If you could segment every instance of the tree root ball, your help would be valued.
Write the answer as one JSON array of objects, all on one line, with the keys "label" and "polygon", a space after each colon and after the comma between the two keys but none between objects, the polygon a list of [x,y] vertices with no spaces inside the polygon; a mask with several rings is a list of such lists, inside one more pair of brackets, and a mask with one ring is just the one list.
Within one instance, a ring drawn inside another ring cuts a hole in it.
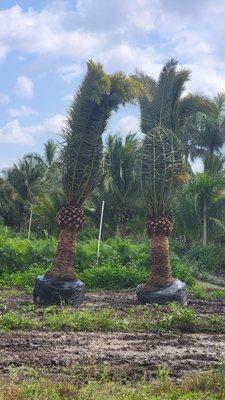
[{"label": "tree root ball", "polygon": [[149,303],[164,304],[168,302],[176,301],[182,305],[187,305],[187,288],[185,283],[177,279],[173,283],[168,286],[165,287],[154,291],[144,291],[140,284],[137,288],[136,293],[139,305],[140,304],[147,304]]},{"label": "tree root ball", "polygon": [[75,305],[81,304],[84,299],[85,291],[85,284],[79,280],[70,280],[72,281],[61,280],[52,277],[38,276],[36,279],[33,296],[34,304],[41,304],[50,305],[54,304],[61,305],[64,303]]}]

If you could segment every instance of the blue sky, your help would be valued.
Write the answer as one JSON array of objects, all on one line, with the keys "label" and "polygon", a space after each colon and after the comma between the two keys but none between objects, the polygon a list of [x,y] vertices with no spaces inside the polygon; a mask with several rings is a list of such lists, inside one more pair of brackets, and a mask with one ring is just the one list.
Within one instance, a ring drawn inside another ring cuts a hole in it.
[{"label": "blue sky", "polygon": [[[81,81],[86,69],[86,61],[90,58],[103,63],[106,71],[111,72],[121,69],[127,73],[135,72],[135,68],[141,69],[156,78],[164,62],[175,56],[182,66],[189,67],[192,71],[192,79],[186,91],[199,92],[212,97],[219,91],[225,91],[225,0],[219,0],[106,0],[34,0],[20,1],[0,0],[0,169],[6,168],[25,154],[32,151],[42,152],[44,142],[50,138],[60,140],[59,133],[72,95]],[[135,107],[127,106],[112,116],[107,132],[113,133],[119,131],[124,135],[130,131],[138,131],[138,111]],[[195,168],[199,168],[198,161]]]}]

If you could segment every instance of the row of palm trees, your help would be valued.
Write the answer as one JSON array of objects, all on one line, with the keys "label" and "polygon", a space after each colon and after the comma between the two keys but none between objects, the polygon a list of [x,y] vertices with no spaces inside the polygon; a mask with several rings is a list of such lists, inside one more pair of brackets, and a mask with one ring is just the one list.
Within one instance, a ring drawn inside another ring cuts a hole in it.
[{"label": "row of palm trees", "polygon": [[[169,237],[172,231],[172,215],[175,215],[175,223],[186,234],[185,214],[182,221],[182,206],[187,204],[189,200],[187,194],[192,196],[191,203],[197,191],[199,204],[203,204],[203,242],[207,241],[207,207],[216,192],[215,187],[217,181],[217,190],[220,194],[224,182],[222,174],[216,181],[214,175],[222,172],[223,160],[220,151],[224,141],[224,95],[220,94],[212,101],[202,96],[185,93],[185,84],[190,78],[190,71],[177,68],[177,61],[172,59],[163,68],[157,81],[142,72],[128,78],[122,73],[106,74],[100,64],[89,62],[86,76],[74,98],[63,128],[63,140],[59,159],[54,160],[56,148],[52,142],[50,152],[46,151],[47,159],[52,157],[50,163],[42,160],[38,155],[30,154],[22,161],[38,170],[43,168],[42,177],[49,188],[49,171],[56,171],[53,181],[59,179],[62,173],[62,192],[56,196],[55,191],[47,194],[48,198],[55,195],[55,204],[63,202],[63,206],[58,211],[56,219],[60,232],[54,265],[45,276],[60,279],[74,280],[74,267],[75,245],[78,231],[83,227],[84,221],[83,207],[85,202],[90,209],[90,199],[92,194],[92,202],[98,210],[101,199],[105,199],[109,212],[113,212],[116,217],[117,235],[126,236],[127,232],[126,224],[138,210],[145,208],[147,218],[146,229],[151,240],[152,272],[149,281],[142,287],[147,291],[163,287],[173,282],[169,258]],[[118,109],[119,105],[137,101],[140,108],[140,125],[144,138],[141,142],[131,133],[124,141],[119,137],[108,136],[105,152],[103,150],[102,135],[113,111]],[[189,160],[200,156],[204,159],[205,177],[191,178],[191,170]],[[24,191],[28,204],[36,197],[36,183],[41,181],[33,179]],[[16,184],[10,179],[8,170],[0,185],[0,189],[3,193],[5,184],[11,190]],[[41,199],[39,203],[39,209],[46,210]],[[207,196],[202,188],[208,186]],[[16,186],[16,192],[20,193],[20,188]],[[219,224],[219,219],[215,218],[215,223]],[[15,171],[17,165],[11,169]],[[183,182],[185,189],[181,188]]]}]

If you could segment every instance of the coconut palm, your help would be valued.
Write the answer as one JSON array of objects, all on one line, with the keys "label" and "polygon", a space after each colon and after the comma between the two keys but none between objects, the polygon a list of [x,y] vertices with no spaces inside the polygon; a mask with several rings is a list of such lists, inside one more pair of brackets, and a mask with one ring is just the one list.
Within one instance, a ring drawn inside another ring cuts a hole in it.
[{"label": "coconut palm", "polygon": [[99,169],[102,157],[102,134],[106,128],[107,122],[112,112],[118,108],[118,106],[132,100],[136,94],[137,84],[130,78],[125,77],[124,73],[117,73],[110,75],[104,73],[102,65],[89,61],[87,73],[73,101],[63,128],[63,140],[61,157],[63,172],[63,188],[65,195],[65,204],[59,211],[56,218],[58,224],[60,228],[60,232],[54,264],[50,271],[46,272],[46,277],[52,277],[65,280],[75,280],[74,265],[75,248],[77,233],[82,227],[84,223],[84,214],[82,208],[83,203],[91,193],[95,187],[99,176]]},{"label": "coconut palm", "polygon": [[[3,177],[0,182],[0,197],[2,198],[1,205],[1,212],[7,223],[13,223],[20,228],[26,224],[30,207],[33,202],[35,197],[39,192],[44,174],[44,170],[41,164],[36,159],[22,159],[19,163],[14,165],[3,172]],[[8,213],[6,211],[8,206]],[[12,222],[12,215],[14,220]]]},{"label": "coconut palm", "polygon": [[127,230],[126,225],[128,220],[132,218],[132,215],[137,207],[139,198],[138,193],[137,164],[137,158],[138,142],[133,133],[126,136],[124,142],[122,137],[117,135],[113,136],[109,134],[106,145],[105,162],[104,199],[107,206],[112,209],[116,217],[117,223],[117,235],[123,237],[127,236]]},{"label": "coconut palm", "polygon": [[212,176],[206,173],[198,173],[184,186],[182,191],[176,199],[174,207],[175,221],[175,226],[178,232],[191,239],[201,240],[205,246],[209,238],[214,239],[217,237],[222,227],[224,232],[225,210],[225,196],[224,192],[225,184],[225,178],[220,175],[216,175]]},{"label": "coconut palm", "polygon": [[210,113],[204,113],[200,112],[198,113],[187,121],[186,129],[185,129],[190,147],[192,150],[190,153],[191,158],[194,159],[197,157],[202,157],[204,162],[205,158],[207,162],[207,172],[209,173],[213,172],[213,161],[216,161],[214,156],[219,155],[220,150],[225,142],[225,93],[219,93],[213,100],[213,108]]},{"label": "coconut palm", "polygon": [[174,281],[171,270],[169,256],[169,243],[168,238],[172,230],[170,210],[173,197],[175,193],[175,188],[178,183],[177,176],[182,175],[182,163],[184,156],[184,152],[181,146],[181,132],[187,118],[194,113],[211,109],[211,103],[205,98],[201,96],[189,94],[184,96],[185,83],[189,80],[190,72],[183,69],[177,72],[177,60],[170,60],[163,68],[160,74],[158,81],[156,81],[142,73],[138,73],[138,80],[143,84],[143,89],[139,99],[141,114],[141,123],[142,131],[145,135],[142,147],[142,156],[141,179],[142,193],[148,212],[148,218],[146,226],[148,235],[151,239],[152,270],[151,275],[147,283],[143,285],[142,289],[146,291],[150,291],[165,287]]},{"label": "coconut palm", "polygon": [[56,161],[57,161],[58,149],[58,145],[52,140],[48,140],[44,145],[44,156],[42,156],[38,153],[29,153],[23,157],[25,158],[23,159],[33,159],[37,162],[38,162],[42,165],[47,169],[51,168]]}]

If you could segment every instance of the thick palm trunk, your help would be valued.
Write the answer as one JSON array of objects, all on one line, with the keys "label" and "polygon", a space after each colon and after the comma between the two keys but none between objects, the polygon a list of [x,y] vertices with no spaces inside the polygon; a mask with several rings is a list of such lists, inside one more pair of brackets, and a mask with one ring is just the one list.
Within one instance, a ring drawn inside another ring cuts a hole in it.
[{"label": "thick palm trunk", "polygon": [[144,286],[144,290],[156,290],[167,286],[173,283],[175,279],[173,278],[172,273],[170,262],[169,251],[169,240],[167,236],[155,236],[151,237],[151,248],[152,268],[150,277],[148,281]]},{"label": "thick palm trunk", "polygon": [[47,277],[52,277],[63,280],[72,280],[76,279],[74,271],[74,262],[76,250],[76,240],[77,234],[76,230],[68,229],[64,229],[61,230],[58,241],[55,258],[53,266],[45,275]]}]

